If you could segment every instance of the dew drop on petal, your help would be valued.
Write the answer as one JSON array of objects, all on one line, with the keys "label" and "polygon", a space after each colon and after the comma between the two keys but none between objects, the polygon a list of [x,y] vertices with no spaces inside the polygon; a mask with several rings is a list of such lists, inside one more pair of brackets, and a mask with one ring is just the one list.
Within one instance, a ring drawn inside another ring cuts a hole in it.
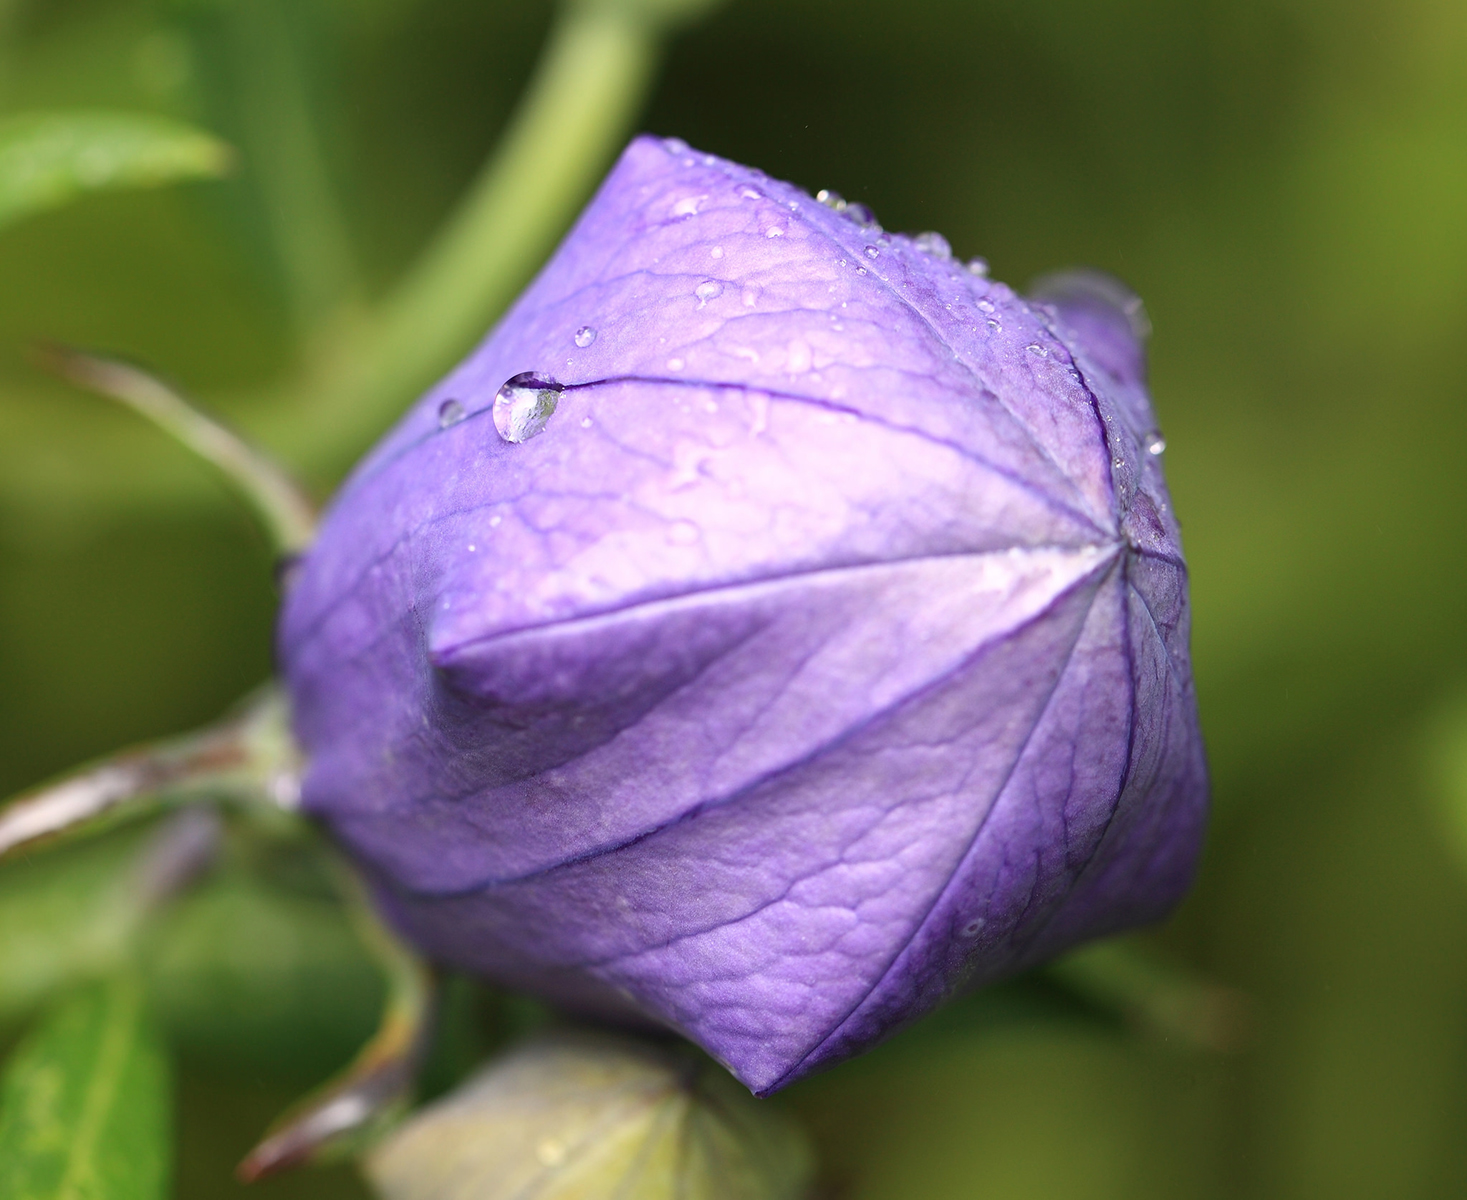
[{"label": "dew drop on petal", "polygon": [[967,262],[966,267],[967,271],[972,274],[977,276],[986,277],[989,272],[989,265],[986,259],[979,257],[975,257]]},{"label": "dew drop on petal", "polygon": [[467,414],[465,408],[458,400],[450,398],[443,401],[438,408],[438,424],[441,429],[446,429],[464,420]]},{"label": "dew drop on petal", "polygon": [[1166,449],[1167,443],[1159,430],[1153,429],[1146,436],[1145,449],[1150,456],[1160,456]]},{"label": "dew drop on petal", "polygon": [[724,285],[715,280],[706,280],[695,289],[695,295],[700,302],[700,306],[722,294]]},{"label": "dew drop on petal", "polygon": [[844,199],[840,194],[830,189],[822,189],[816,193],[815,199],[821,204],[838,211],[843,210],[846,206]]},{"label": "dew drop on petal", "polygon": [[574,335],[574,342],[578,348],[587,348],[597,339],[597,330],[588,325],[577,329]]},{"label": "dew drop on petal", "polygon": [[920,252],[927,254],[944,261],[949,260],[952,256],[951,246],[943,235],[934,231],[918,233],[914,239],[914,246]]},{"label": "dew drop on petal", "polygon": [[494,399],[492,415],[495,426],[504,440],[513,443],[521,443],[542,433],[554,412],[563,389],[554,381],[530,372],[524,372],[509,379],[499,390]]},{"label": "dew drop on petal", "polygon": [[863,252],[867,258],[873,260],[878,257],[880,252],[878,248],[872,245],[866,245]]}]

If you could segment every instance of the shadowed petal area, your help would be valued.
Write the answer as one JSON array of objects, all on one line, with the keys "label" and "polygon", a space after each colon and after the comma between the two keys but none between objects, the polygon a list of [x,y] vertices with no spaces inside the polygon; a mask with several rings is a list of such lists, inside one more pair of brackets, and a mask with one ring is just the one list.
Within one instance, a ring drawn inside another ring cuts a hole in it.
[{"label": "shadowed petal area", "polygon": [[[284,607],[279,643],[310,765],[303,800],[373,872],[384,907],[430,955],[592,1014],[656,1020],[686,1033],[762,1093],[866,1048],[959,990],[1022,968],[1078,940],[1162,915],[1186,888],[1201,836],[1207,788],[1187,655],[1186,576],[1144,386],[1144,350],[1128,292],[1089,274],[1051,281],[1039,304],[748,168],[650,139],[634,142],[550,264],[481,347],[401,421],[341,491]],[[544,428],[509,442],[493,409],[502,385],[528,374]]]}]

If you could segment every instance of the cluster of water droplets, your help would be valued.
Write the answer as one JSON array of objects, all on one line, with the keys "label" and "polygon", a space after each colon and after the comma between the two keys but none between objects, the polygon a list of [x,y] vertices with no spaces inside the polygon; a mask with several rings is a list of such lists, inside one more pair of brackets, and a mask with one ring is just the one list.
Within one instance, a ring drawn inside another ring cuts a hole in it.
[{"label": "cluster of water droplets", "polygon": [[521,443],[542,433],[554,413],[563,390],[562,386],[551,379],[529,372],[523,372],[512,377],[501,386],[494,399],[492,413],[494,425],[502,438],[509,443]]}]

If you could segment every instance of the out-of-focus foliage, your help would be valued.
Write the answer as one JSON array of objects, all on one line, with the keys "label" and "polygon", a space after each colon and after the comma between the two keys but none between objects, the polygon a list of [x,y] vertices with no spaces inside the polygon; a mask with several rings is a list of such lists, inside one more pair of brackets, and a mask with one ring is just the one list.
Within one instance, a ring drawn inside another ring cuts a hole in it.
[{"label": "out-of-focus foliage", "polygon": [[8,1063],[0,1083],[0,1194],[19,1200],[68,1200],[72,1197],[128,1197],[137,1200],[163,1200],[170,1171],[170,1125],[168,1073],[162,1050],[147,1020],[142,989],[134,978],[124,975],[68,999],[31,1034]]},{"label": "out-of-focus foliage", "polygon": [[155,186],[180,180],[217,177],[227,169],[230,159],[228,148],[217,139],[176,122],[118,113],[53,113],[16,117],[0,125],[0,227],[32,212],[62,205],[82,193],[117,188]]},{"label": "out-of-focus foliage", "polygon": [[[1011,283],[1071,262],[1111,269],[1143,294],[1154,323],[1152,381],[1194,579],[1196,670],[1216,781],[1217,817],[1197,892],[1150,948],[1248,995],[1248,1039],[1232,1053],[1206,1053],[1017,986],[971,1000],[791,1095],[848,1200],[1200,1197],[1436,1197],[1467,1192],[1467,866],[1451,840],[1447,716],[1467,681],[1467,402],[1467,6],[1442,0],[1069,0],[1029,6],[973,0],[732,0],[677,35],[641,125],[791,179],[871,203],[887,228],[935,228]],[[324,495],[342,466],[283,416],[334,340],[390,289],[480,168],[552,25],[550,6],[469,0],[310,0],[250,6],[223,0],[13,0],[0,6],[0,115],[92,108],[154,114],[206,128],[240,150],[239,171],[224,181],[91,196],[0,230],[0,794],[123,743],[206,721],[269,672],[273,599],[265,544],[209,473],[148,428],[26,367],[22,345],[39,337],[123,352],[155,364],[306,470]],[[212,882],[170,916],[150,953],[161,1017],[181,1048],[179,1195],[232,1196],[227,1169],[301,1082],[284,1029],[313,1030],[299,1054],[341,1062],[372,1018],[374,976],[309,880],[286,880],[258,895],[227,859]],[[47,894],[36,862],[35,900],[98,922],[108,849],[97,848],[94,890]],[[0,983],[7,1022],[32,1009],[46,971],[45,947],[26,941],[32,972]],[[339,1172],[263,1185],[282,1197],[363,1194]],[[12,930],[12,890],[0,880],[0,930]]]}]

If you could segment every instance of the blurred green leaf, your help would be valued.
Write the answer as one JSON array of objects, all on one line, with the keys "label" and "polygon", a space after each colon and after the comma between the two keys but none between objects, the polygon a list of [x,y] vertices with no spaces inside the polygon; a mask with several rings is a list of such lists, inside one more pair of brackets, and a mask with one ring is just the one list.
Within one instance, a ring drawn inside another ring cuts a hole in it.
[{"label": "blurred green leaf", "polygon": [[170,1155],[169,1080],[162,1049],[147,1025],[141,987],[134,978],[124,976],[90,988],[59,1006],[16,1052],[0,1085],[0,1194],[11,1200],[151,1200],[165,1195]]},{"label": "blurred green leaf", "polygon": [[176,1047],[217,1067],[254,1072],[263,1069],[302,1084],[313,1083],[348,1060],[375,1028],[382,999],[382,981],[336,900],[269,883],[239,866],[230,866],[165,913],[146,945],[144,963],[150,991],[160,1019]]},{"label": "blurred green leaf", "polygon": [[148,834],[143,830],[129,831],[93,843],[77,845],[28,862],[8,863],[0,874],[0,1022],[27,1012],[63,986],[116,967],[135,927],[136,906],[123,902],[138,849]]},{"label": "blurred green leaf", "polygon": [[0,228],[30,214],[59,206],[93,191],[155,186],[176,181],[219,177],[227,172],[234,156],[227,145],[207,133],[181,123],[152,116],[114,112],[79,112],[71,113],[37,113],[13,118],[0,126]]}]

